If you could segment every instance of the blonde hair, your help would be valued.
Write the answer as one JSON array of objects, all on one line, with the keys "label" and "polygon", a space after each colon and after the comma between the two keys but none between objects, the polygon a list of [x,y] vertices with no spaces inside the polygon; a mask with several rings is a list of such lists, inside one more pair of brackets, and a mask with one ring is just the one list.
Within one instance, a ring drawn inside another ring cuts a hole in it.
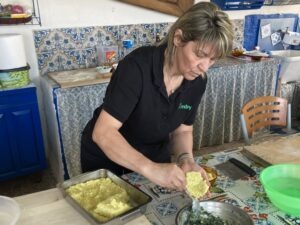
[{"label": "blonde hair", "polygon": [[172,63],[172,57],[174,53],[176,48],[174,45],[174,37],[176,30],[180,29],[182,32],[181,42],[186,43],[190,41],[193,41],[197,43],[199,49],[203,48],[205,44],[211,44],[213,47],[212,51],[213,51],[215,58],[219,58],[223,57],[227,54],[232,50],[233,35],[233,26],[227,14],[220,9],[214,4],[210,2],[200,2],[195,4],[180,17],[177,20],[171,27],[166,37],[158,45],[167,44],[166,53],[166,59],[168,64],[171,65]]}]

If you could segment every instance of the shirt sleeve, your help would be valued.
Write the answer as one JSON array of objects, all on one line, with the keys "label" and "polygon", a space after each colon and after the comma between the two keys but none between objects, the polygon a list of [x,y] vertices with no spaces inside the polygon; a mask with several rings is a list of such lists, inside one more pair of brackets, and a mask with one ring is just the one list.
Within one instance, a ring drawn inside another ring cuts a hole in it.
[{"label": "shirt sleeve", "polygon": [[142,73],[137,64],[132,57],[127,57],[120,61],[115,72],[114,73],[108,86],[103,103],[103,109],[115,118],[121,122],[124,123],[134,109],[138,101],[141,92],[142,84],[141,80]]}]

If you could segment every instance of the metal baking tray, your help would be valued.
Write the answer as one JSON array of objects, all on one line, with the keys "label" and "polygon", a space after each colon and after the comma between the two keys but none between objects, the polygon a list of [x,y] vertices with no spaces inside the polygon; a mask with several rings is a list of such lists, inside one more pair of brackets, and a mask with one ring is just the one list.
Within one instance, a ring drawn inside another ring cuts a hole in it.
[{"label": "metal baking tray", "polygon": [[[92,224],[97,225],[119,225],[124,224],[136,218],[145,212],[148,204],[152,201],[152,197],[147,194],[110,171],[105,169],[102,169],[91,172],[85,173],[58,184],[58,187],[67,201],[82,215]],[[98,179],[101,178],[110,178],[113,182],[121,187],[126,190],[130,198],[130,202],[133,207],[132,209],[122,214],[107,221],[103,222],[99,221],[89,212],[79,205],[66,191],[70,186],[80,183],[83,183],[90,180]]]}]

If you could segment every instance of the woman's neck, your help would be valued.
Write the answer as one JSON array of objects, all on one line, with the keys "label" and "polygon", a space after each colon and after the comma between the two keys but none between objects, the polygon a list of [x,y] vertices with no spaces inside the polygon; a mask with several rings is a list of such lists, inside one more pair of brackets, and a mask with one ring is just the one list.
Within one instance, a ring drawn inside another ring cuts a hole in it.
[{"label": "woman's neck", "polygon": [[169,96],[175,92],[175,90],[179,88],[183,80],[183,75],[175,71],[178,71],[173,67],[167,66],[169,65],[164,65],[163,69],[164,81],[164,82],[168,96]]}]

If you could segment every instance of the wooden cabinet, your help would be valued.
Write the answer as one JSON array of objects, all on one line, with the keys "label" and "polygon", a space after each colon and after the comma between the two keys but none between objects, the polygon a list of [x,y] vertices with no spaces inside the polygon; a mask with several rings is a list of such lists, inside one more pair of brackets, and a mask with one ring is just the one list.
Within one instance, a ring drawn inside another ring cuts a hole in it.
[{"label": "wooden cabinet", "polygon": [[177,16],[180,16],[194,4],[194,0],[153,0],[149,1],[131,0],[121,0],[121,1],[132,4],[151,9],[165,13]]},{"label": "wooden cabinet", "polygon": [[5,90],[0,90],[0,171],[0,180],[8,179],[14,177],[28,174],[45,168],[46,166],[44,148],[37,100],[36,91],[36,87],[29,85],[28,87],[24,88]]}]

